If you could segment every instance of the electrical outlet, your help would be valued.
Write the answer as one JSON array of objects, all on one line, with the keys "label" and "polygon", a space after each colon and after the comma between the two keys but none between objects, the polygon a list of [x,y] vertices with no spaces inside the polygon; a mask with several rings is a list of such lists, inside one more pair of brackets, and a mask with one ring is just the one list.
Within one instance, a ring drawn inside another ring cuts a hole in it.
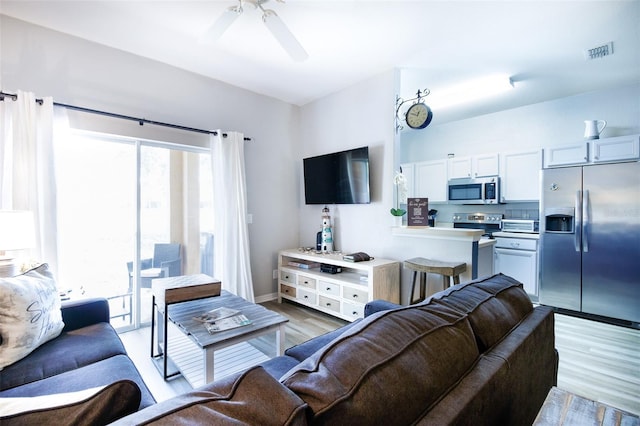
[{"label": "electrical outlet", "polygon": [[276,269],[274,269],[272,275],[273,279],[277,279],[278,277],[278,270]]}]

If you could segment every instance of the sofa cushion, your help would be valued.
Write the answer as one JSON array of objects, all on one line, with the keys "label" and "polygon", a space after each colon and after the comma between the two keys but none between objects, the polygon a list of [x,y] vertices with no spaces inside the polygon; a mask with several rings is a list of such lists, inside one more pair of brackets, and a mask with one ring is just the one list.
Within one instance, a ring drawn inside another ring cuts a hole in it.
[{"label": "sofa cushion", "polygon": [[472,368],[479,355],[471,327],[465,315],[442,305],[411,306],[377,313],[368,317],[314,354],[280,380],[305,401],[312,411],[310,423],[344,424],[346,418],[350,424],[366,424],[405,425],[415,422]]},{"label": "sofa cushion", "polygon": [[423,303],[424,305],[435,304],[441,304],[451,307],[469,315],[469,319],[477,340],[479,351],[483,352],[492,347],[533,310],[533,306],[521,283],[514,279],[502,274],[480,279],[452,287],[445,291],[437,294]]},{"label": "sofa cushion", "polygon": [[0,370],[23,358],[44,343],[58,336],[64,327],[62,320],[60,299],[55,281],[46,263],[19,276],[7,278],[0,278]]},{"label": "sofa cushion", "polygon": [[116,332],[109,323],[100,323],[63,333],[36,349],[27,357],[20,360],[0,371],[0,391],[76,369],[119,354],[126,354],[125,349]]},{"label": "sofa cushion", "polygon": [[107,385],[122,380],[130,380],[136,383],[141,393],[141,400],[138,408],[143,408],[155,403],[154,399],[132,361],[125,355],[117,355],[70,371],[9,389],[0,391],[0,397],[27,397],[47,395],[55,393],[74,392],[93,387]]},{"label": "sofa cushion", "polygon": [[203,424],[226,425],[306,425],[306,404],[292,392],[272,377],[261,367],[254,367],[244,372],[229,376],[193,391],[162,402],[119,420],[113,425],[135,425],[152,424],[156,425]]},{"label": "sofa cushion", "polygon": [[137,385],[129,380],[123,380],[104,386],[71,393],[57,394],[36,397],[14,398],[0,398],[0,423],[4,426],[36,425],[43,424],[86,425],[105,425],[136,411],[140,403],[141,394]]}]

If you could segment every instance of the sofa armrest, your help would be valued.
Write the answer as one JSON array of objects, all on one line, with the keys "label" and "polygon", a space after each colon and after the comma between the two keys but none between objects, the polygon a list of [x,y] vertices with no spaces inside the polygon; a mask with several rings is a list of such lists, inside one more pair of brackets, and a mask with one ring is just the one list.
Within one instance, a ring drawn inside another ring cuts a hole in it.
[{"label": "sofa armrest", "polygon": [[91,298],[89,299],[62,301],[62,318],[65,324],[63,332],[78,329],[86,326],[103,322],[109,323],[110,317],[109,305],[107,299],[103,298]]},{"label": "sofa armrest", "polygon": [[374,300],[365,304],[364,315],[366,317],[377,312],[389,310],[399,308],[403,306],[395,303],[383,300]]}]

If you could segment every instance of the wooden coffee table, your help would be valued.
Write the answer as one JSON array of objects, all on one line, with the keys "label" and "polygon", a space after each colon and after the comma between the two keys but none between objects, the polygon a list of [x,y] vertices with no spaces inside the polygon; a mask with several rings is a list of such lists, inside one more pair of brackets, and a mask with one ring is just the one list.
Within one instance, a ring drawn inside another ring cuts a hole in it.
[{"label": "wooden coffee table", "polygon": [[552,387],[547,396],[533,424],[535,426],[571,426],[575,425],[628,426],[636,426],[640,425],[640,419],[637,415],[629,413],[602,403],[584,398],[567,391]]},{"label": "wooden coffee table", "polygon": [[[270,358],[246,342],[252,339],[269,334],[275,333],[275,356],[284,354],[285,324],[289,321],[286,317],[268,310],[260,305],[252,303],[227,291],[222,290],[220,296],[177,303],[166,306],[169,329],[162,337],[158,331],[158,351],[166,348],[164,352],[154,356],[157,360],[171,361],[177,371],[172,374],[167,374],[165,365],[164,378],[180,373],[195,388],[218,379],[215,373],[217,358],[231,358],[227,360],[235,365],[235,372]],[[251,324],[224,331],[209,333],[202,323],[192,318],[220,307],[224,307],[238,310],[250,320]],[[164,313],[159,305],[154,305],[158,316],[158,326]],[[234,372],[234,368],[224,370],[226,375]],[[169,340],[167,346],[163,339]]]}]

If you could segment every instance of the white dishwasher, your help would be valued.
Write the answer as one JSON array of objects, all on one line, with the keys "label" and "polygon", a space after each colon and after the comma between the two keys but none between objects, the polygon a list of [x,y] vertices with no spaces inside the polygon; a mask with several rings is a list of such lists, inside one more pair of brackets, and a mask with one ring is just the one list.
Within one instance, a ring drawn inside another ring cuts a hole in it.
[{"label": "white dishwasher", "polygon": [[525,290],[534,302],[538,300],[538,235],[530,235],[524,236],[524,234],[500,232],[494,233],[496,242],[494,249],[494,273],[500,272],[513,278],[523,283]]}]

